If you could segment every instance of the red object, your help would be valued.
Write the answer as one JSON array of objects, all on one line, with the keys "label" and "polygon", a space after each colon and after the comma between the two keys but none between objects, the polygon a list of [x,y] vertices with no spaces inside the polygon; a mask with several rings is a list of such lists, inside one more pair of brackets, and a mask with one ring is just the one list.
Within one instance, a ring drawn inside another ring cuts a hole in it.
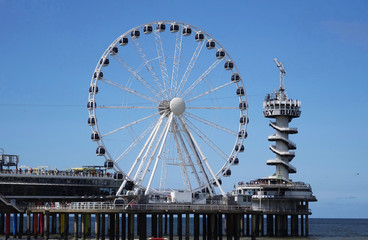
[{"label": "red object", "polygon": [[40,214],[39,219],[39,232],[42,236],[43,233],[44,221],[44,215],[42,214]]},{"label": "red object", "polygon": [[10,213],[6,213],[6,227],[5,232],[6,236],[9,236],[10,232]]},{"label": "red object", "polygon": [[38,231],[38,214],[34,214],[33,216],[34,220],[33,218],[34,222],[34,235],[37,235]]}]

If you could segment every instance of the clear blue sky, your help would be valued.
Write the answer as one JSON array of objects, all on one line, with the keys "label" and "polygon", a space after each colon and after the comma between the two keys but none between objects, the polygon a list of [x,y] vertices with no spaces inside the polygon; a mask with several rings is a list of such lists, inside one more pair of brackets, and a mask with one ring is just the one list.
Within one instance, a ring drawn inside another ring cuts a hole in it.
[{"label": "clear blue sky", "polygon": [[90,129],[86,123],[88,116],[86,105],[90,79],[99,58],[108,45],[122,33],[138,25],[162,19],[182,21],[202,28],[216,38],[231,55],[245,78],[245,85],[248,96],[250,123],[248,127],[249,136],[245,143],[246,151],[241,157],[241,164],[233,170],[232,178],[226,180],[229,192],[235,183],[271,175],[275,170],[265,163],[274,156],[268,149],[267,136],[273,133],[262,113],[262,102],[265,95],[278,87],[279,73],[272,60],[276,56],[287,66],[285,85],[290,98],[302,100],[302,117],[293,121],[291,125],[299,128],[299,134],[291,137],[298,147],[293,163],[298,171],[291,179],[310,183],[319,202],[310,204],[314,217],[350,217],[368,218],[368,145],[366,140],[368,135],[367,117],[368,107],[368,2],[364,0],[342,1],[335,0],[327,1],[239,1],[106,1],[0,0],[0,145],[8,154],[20,154],[22,165],[57,167],[61,169],[90,164],[99,164],[101,159],[95,156],[96,145],[90,141]]}]

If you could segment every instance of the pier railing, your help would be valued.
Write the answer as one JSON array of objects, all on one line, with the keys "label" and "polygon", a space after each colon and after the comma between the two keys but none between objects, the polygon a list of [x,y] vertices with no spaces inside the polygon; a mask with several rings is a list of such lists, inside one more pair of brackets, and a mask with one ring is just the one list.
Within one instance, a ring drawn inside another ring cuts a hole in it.
[{"label": "pier railing", "polygon": [[63,205],[53,206],[29,206],[28,209],[31,210],[86,210],[123,210],[130,211],[128,210],[139,211],[163,211],[167,210],[184,211],[222,211],[247,211],[252,210],[248,207],[237,205],[217,205],[195,204],[188,205],[186,204],[118,204],[95,202],[79,202],[77,203],[72,203]]}]

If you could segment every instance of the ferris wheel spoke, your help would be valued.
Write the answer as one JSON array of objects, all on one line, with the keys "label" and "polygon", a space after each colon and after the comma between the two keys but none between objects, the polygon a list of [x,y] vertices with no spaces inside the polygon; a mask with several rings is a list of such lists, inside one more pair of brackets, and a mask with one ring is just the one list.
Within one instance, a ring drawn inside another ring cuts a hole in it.
[{"label": "ferris wheel spoke", "polygon": [[116,54],[112,56],[114,57],[113,58],[120,64],[136,79],[149,91],[158,99],[160,99],[164,98],[162,94],[159,92],[151,85],[136,71],[124,60],[117,54]]},{"label": "ferris wheel spoke", "polygon": [[146,117],[142,118],[138,120],[125,125],[109,132],[103,135],[102,138],[106,137],[107,136],[122,130],[126,128],[134,125],[145,120],[155,116],[161,113],[158,112],[156,113],[155,113]]},{"label": "ferris wheel spoke", "polygon": [[199,137],[209,146],[223,159],[226,161],[228,157],[227,156],[214,142],[210,139],[201,131],[187,118],[185,118],[186,122],[187,123],[189,128],[195,133],[196,133],[198,137]]},{"label": "ferris wheel spoke", "polygon": [[[189,131],[188,126],[181,115],[179,118],[182,123],[183,127],[191,140],[191,144],[193,144],[194,148],[196,148],[201,157],[203,162],[207,168],[210,174],[215,181],[223,196],[224,196],[225,198],[226,194],[223,190],[216,177],[207,160],[207,159],[200,148],[195,139],[193,136],[193,134]],[[210,195],[212,196],[211,192],[214,192],[213,186],[209,181],[207,174],[206,177],[207,182],[205,183],[208,188],[209,189],[213,191],[210,191]],[[203,170],[204,172],[204,168],[202,164],[201,163],[201,167]]]},{"label": "ferris wheel spoke", "polygon": [[145,99],[152,102],[158,103],[158,101],[157,100],[150,97],[146,95],[135,90],[131,89],[113,81],[109,80],[105,78],[104,78],[99,81],[105,82],[105,83],[118,88],[123,90],[129,93],[133,94],[137,96]]},{"label": "ferris wheel spoke", "polygon": [[171,92],[171,98],[173,97],[172,94],[173,94],[172,91],[176,89],[177,89],[177,82],[180,64],[181,56],[181,49],[182,45],[183,33],[182,31],[178,31],[176,35],[176,39],[175,50],[174,54],[173,67],[171,81],[171,88],[170,86]]},{"label": "ferris wheel spoke", "polygon": [[164,88],[166,96],[171,93],[166,92],[169,90],[167,88],[170,86],[169,81],[169,79],[167,67],[166,60],[165,56],[162,42],[159,31],[157,29],[155,30],[154,31],[155,42],[156,46],[157,54],[159,57],[159,63],[161,72],[162,80],[164,84]]},{"label": "ferris wheel spoke", "polygon": [[[180,146],[178,144],[177,147],[178,151],[180,151],[180,147],[181,145],[181,150],[182,148],[187,159],[188,163],[184,162],[186,161],[184,159],[183,162],[184,167],[187,163],[191,168],[193,173],[199,187],[201,185],[201,181],[199,175],[196,170],[194,164],[187,148],[185,144],[182,136],[179,129],[177,121],[174,119],[175,128],[176,130],[175,135],[179,141],[180,142]],[[190,181],[189,184],[190,186]]]},{"label": "ferris wheel spoke", "polygon": [[[196,142],[188,128],[185,122],[181,116],[178,116],[179,119],[183,128],[184,132],[190,147],[195,157],[197,164],[199,167],[202,174],[202,176],[204,180],[204,184],[209,191],[212,198],[214,191],[213,186],[210,184],[208,176],[203,165],[204,156],[198,145],[197,146]],[[202,156],[202,160],[201,158]]]},{"label": "ferris wheel spoke", "polygon": [[222,110],[229,109],[240,109],[237,107],[192,107],[188,106],[188,107],[185,108],[188,109],[224,109]]},{"label": "ferris wheel spoke", "polygon": [[189,117],[196,120],[208,125],[222,131],[228,133],[232,135],[237,136],[237,134],[236,132],[224,127],[212,122],[198,116],[187,112],[184,112],[185,116]]},{"label": "ferris wheel spoke", "polygon": [[[161,142],[160,148],[156,157],[156,158],[149,180],[146,190],[145,194],[147,195],[149,192],[149,188],[150,190],[152,182],[154,175],[155,175],[158,163],[161,158],[163,148],[164,148],[167,137],[172,121],[173,117],[173,113],[171,113],[165,127],[164,134],[162,139],[159,139],[157,146],[157,148],[160,142]],[[157,151],[156,149],[155,152]]]},{"label": "ferris wheel spoke", "polygon": [[219,59],[216,59],[211,66],[207,69],[206,70],[197,80],[193,82],[191,86],[190,85],[186,91],[185,91],[181,97],[183,98],[187,96],[202,80],[206,78],[215,67],[221,62],[223,58]]},{"label": "ferris wheel spoke", "polygon": [[150,106],[110,106],[103,105],[99,106],[96,106],[96,108],[105,109],[155,109],[158,107]]},{"label": "ferris wheel spoke", "polygon": [[228,83],[222,85],[218,87],[212,89],[203,93],[192,98],[185,101],[185,103],[189,102],[201,97],[216,91],[225,87],[231,84],[232,84],[232,82],[228,82]]},{"label": "ferris wheel spoke", "polygon": [[180,94],[186,83],[191,73],[199,55],[205,42],[206,41],[201,41],[199,42],[198,42],[197,46],[187,67],[185,72],[177,88],[175,95],[176,96],[180,95]]},{"label": "ferris wheel spoke", "polygon": [[140,141],[148,135],[148,133],[153,132],[151,131],[159,120],[158,118],[158,120],[153,122],[150,126],[135,139],[127,149],[116,158],[115,162],[118,163],[137,145]]},{"label": "ferris wheel spoke", "polygon": [[136,50],[140,57],[142,61],[150,75],[153,80],[160,90],[161,94],[164,93],[166,96],[167,98],[166,88],[162,86],[158,77],[155,71],[143,49],[138,39],[139,38],[132,38],[132,41],[134,45]]}]

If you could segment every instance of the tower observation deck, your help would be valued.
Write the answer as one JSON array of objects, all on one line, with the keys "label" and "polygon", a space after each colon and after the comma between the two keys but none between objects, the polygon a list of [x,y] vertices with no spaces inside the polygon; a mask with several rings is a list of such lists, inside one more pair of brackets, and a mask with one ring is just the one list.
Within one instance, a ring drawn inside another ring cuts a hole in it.
[{"label": "tower observation deck", "polygon": [[293,118],[298,118],[300,115],[301,101],[289,99],[287,93],[285,92],[284,77],[286,73],[283,64],[281,63],[275,58],[274,60],[280,71],[280,85],[279,90],[275,90],[275,92],[271,94],[267,94],[263,103],[264,115],[267,118],[272,118],[276,120],[271,120],[269,125],[276,131],[275,134],[269,136],[268,140],[276,143],[270,146],[270,150],[276,155],[276,159],[267,160],[267,165],[276,165],[276,173],[269,177],[289,181],[289,173],[296,173],[296,168],[292,165],[290,163],[295,156],[295,152],[290,150],[296,150],[296,144],[289,139],[289,134],[295,134],[298,132],[297,128],[291,128],[289,125]]}]

